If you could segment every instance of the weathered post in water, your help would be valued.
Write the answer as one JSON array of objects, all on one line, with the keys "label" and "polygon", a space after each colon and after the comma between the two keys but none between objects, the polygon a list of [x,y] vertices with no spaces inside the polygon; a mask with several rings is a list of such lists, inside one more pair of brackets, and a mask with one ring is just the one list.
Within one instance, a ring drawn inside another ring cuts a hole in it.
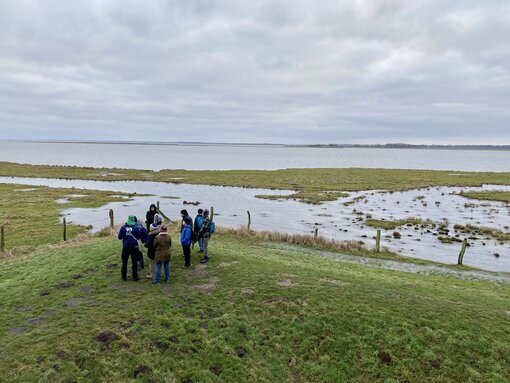
[{"label": "weathered post in water", "polygon": [[110,224],[110,228],[114,229],[114,214],[113,209],[110,209],[109,212]]},{"label": "weathered post in water", "polygon": [[247,212],[248,218],[248,222],[247,226],[248,230],[250,230],[251,222],[251,217],[249,209]]},{"label": "weathered post in water", "polygon": [[67,238],[66,237],[66,219],[64,216],[63,221],[63,239],[65,242]]},{"label": "weathered post in water", "polygon": [[160,203],[161,202],[157,201],[157,206],[156,204],[157,208],[157,212],[160,213]]},{"label": "weathered post in water", "polygon": [[214,215],[214,208],[213,205],[210,209],[210,218],[212,222]]},{"label": "weathered post in water", "polygon": [[0,228],[0,253],[4,253],[5,251],[5,234],[4,227],[3,224]]},{"label": "weathered post in water", "polygon": [[376,252],[379,253],[380,253],[380,245],[381,235],[381,231],[379,228],[376,233]]},{"label": "weathered post in water", "polygon": [[315,227],[314,232],[314,239],[317,239],[318,235],[318,227]]},{"label": "weathered post in water", "polygon": [[458,265],[462,265],[463,263],[463,259],[467,246],[467,239],[463,239],[461,250],[458,257]]}]

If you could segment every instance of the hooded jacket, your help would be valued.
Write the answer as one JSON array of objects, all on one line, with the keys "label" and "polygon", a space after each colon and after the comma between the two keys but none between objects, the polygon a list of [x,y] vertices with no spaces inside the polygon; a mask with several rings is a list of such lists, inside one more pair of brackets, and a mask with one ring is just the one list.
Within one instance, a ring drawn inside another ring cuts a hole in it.
[{"label": "hooded jacket", "polygon": [[191,244],[191,234],[192,230],[190,225],[186,224],[184,224],[182,228],[181,235],[181,244],[185,246]]},{"label": "hooded jacket", "polygon": [[170,235],[166,232],[161,232],[154,238],[154,243],[155,255],[154,260],[156,263],[163,262],[169,262],[171,257],[171,240]]},{"label": "hooded jacket", "polygon": [[[149,209],[146,214],[146,225],[148,229],[153,222],[154,224],[154,215],[157,214],[157,208],[155,204],[151,204]],[[151,209],[154,208],[154,210]]]}]

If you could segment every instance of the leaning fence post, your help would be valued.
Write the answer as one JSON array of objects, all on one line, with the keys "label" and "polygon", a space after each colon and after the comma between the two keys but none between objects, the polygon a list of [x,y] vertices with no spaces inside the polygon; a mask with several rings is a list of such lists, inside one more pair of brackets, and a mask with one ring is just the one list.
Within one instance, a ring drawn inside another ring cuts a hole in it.
[{"label": "leaning fence post", "polygon": [[214,215],[214,208],[213,205],[210,209],[210,218],[212,222]]},{"label": "leaning fence post", "polygon": [[379,253],[380,251],[380,245],[381,235],[381,231],[382,230],[378,229],[376,235],[376,252]]},{"label": "leaning fence post", "polygon": [[114,228],[114,214],[113,209],[111,209],[109,210],[110,226],[112,228]]},{"label": "leaning fence post", "polygon": [[314,232],[314,239],[317,239],[318,235],[318,227],[315,227]]},{"label": "leaning fence post", "polygon": [[157,201],[157,206],[156,204],[157,208],[157,211],[159,214],[160,210],[160,201]]},{"label": "leaning fence post", "polygon": [[248,218],[248,222],[247,226],[248,230],[250,230],[251,222],[251,217],[249,209],[247,212]]},{"label": "leaning fence post", "polygon": [[463,259],[467,246],[467,239],[463,239],[461,250],[458,257],[458,265],[462,265],[463,263]]},{"label": "leaning fence post", "polygon": [[4,227],[3,224],[0,228],[0,253],[6,252],[5,251],[5,234]]},{"label": "leaning fence post", "polygon": [[66,237],[66,219],[64,216],[63,221],[63,239],[65,242],[67,238]]}]

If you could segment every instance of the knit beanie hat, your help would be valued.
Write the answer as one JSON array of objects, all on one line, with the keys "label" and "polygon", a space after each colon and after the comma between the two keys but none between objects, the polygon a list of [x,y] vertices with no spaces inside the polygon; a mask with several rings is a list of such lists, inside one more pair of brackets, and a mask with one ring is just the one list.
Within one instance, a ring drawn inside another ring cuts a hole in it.
[{"label": "knit beanie hat", "polygon": [[203,213],[204,218],[205,217],[208,217],[209,215],[209,210],[207,209],[205,209]]},{"label": "knit beanie hat", "polygon": [[162,221],[163,221],[161,216],[157,213],[154,216],[154,223],[156,223],[158,225],[162,223]]},{"label": "knit beanie hat", "polygon": [[158,225],[155,225],[154,223],[150,225],[149,229],[150,231],[154,231],[158,229]]},{"label": "knit beanie hat", "polygon": [[134,226],[136,224],[135,217],[134,215],[129,215],[127,220],[126,223],[129,226]]},{"label": "knit beanie hat", "polygon": [[162,227],[161,225],[160,231],[164,233],[165,232],[167,232],[167,227],[163,225]]}]

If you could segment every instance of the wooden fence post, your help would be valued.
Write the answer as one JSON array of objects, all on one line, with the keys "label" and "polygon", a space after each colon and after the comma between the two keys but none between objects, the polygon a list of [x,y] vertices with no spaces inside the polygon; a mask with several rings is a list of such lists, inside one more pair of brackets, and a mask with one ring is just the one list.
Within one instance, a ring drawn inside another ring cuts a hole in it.
[{"label": "wooden fence post", "polygon": [[0,228],[0,253],[4,253],[5,251],[5,234],[4,227],[3,224]]},{"label": "wooden fence post", "polygon": [[463,239],[461,250],[458,257],[458,265],[462,265],[463,263],[463,259],[467,246],[467,239]]},{"label": "wooden fence post", "polygon": [[380,245],[381,235],[381,231],[382,230],[378,229],[376,235],[376,252],[379,253],[380,251]]},{"label": "wooden fence post", "polygon": [[315,227],[314,232],[314,239],[317,239],[318,235],[318,227]]},{"label": "wooden fence post", "polygon": [[66,219],[64,216],[63,221],[63,239],[65,242],[67,238],[65,237],[67,237],[66,234]]},{"label": "wooden fence post", "polygon": [[210,217],[211,221],[213,221],[214,213],[214,208],[213,205],[210,209]]},{"label": "wooden fence post", "polygon": [[157,208],[157,212],[160,213],[160,201],[157,201],[157,206],[156,204]]},{"label": "wooden fence post", "polygon": [[247,212],[248,218],[248,223],[247,227],[249,231],[250,230],[251,222],[251,217],[249,209]]},{"label": "wooden fence post", "polygon": [[113,230],[114,226],[114,214],[113,209],[110,209],[109,212],[110,224],[110,226]]}]

